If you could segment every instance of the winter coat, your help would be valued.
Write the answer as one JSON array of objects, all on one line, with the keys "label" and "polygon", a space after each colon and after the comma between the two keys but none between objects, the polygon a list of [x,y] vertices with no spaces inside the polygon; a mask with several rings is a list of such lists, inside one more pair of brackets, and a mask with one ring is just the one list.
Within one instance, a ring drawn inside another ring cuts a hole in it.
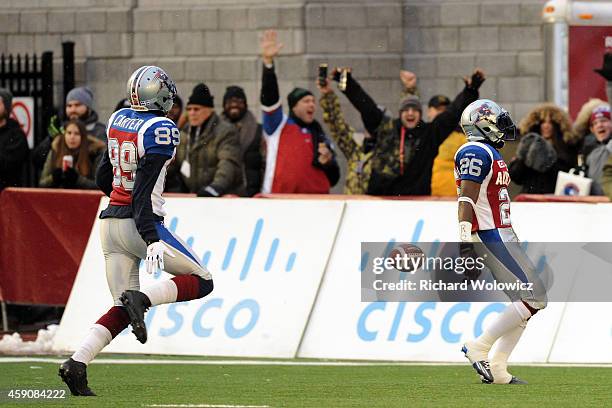
[{"label": "winter coat", "polygon": [[[240,168],[240,147],[237,130],[234,126],[221,119],[217,114],[213,113],[200,129],[193,129],[188,124],[181,132],[181,141],[177,148],[174,162],[168,168],[168,178],[178,178],[183,185],[183,192],[200,193],[207,187],[212,187],[219,195],[230,194],[237,194],[242,184],[242,178]],[[190,173],[188,177],[180,171],[184,161],[188,162],[190,166]],[[193,130],[196,134],[194,141],[189,140]]]},{"label": "winter coat", "polygon": [[[106,144],[106,125],[102,123],[98,122],[99,118],[97,112],[93,110],[91,110],[89,115],[83,121],[89,136],[92,136]],[[47,158],[49,152],[51,148],[51,144],[56,135],[49,135],[34,148],[32,154],[32,162],[35,167],[39,169],[43,166]],[[66,120],[61,126],[65,126]]]},{"label": "winter coat", "polygon": [[346,182],[344,194],[366,194],[371,173],[371,160],[373,153],[373,149],[366,152],[363,145],[359,145],[353,138],[354,130],[345,120],[341,108],[338,96],[333,91],[322,95],[319,101],[321,107],[323,111],[323,119],[329,130],[332,138],[343,153],[347,160],[347,169]]},{"label": "winter coat", "polygon": [[612,140],[609,139],[607,143],[601,144],[597,147],[593,149],[586,159],[587,173],[586,175],[594,181],[599,183],[602,173],[604,167],[607,162],[611,152],[612,152]]},{"label": "winter coat", "polygon": [[431,191],[431,196],[454,196],[458,193],[454,174],[454,161],[455,155],[458,150],[467,140],[465,134],[460,130],[454,130],[449,136],[440,146],[438,150],[438,154],[434,160],[432,172]]},{"label": "winter coat", "polygon": [[580,142],[580,153],[584,155],[585,158],[600,144],[590,130],[590,118],[595,107],[607,104],[607,102],[601,99],[593,98],[584,104],[577,115],[573,127],[573,131]]},{"label": "winter coat", "polygon": [[521,138],[517,150],[517,156],[508,165],[511,178],[512,181],[522,186],[521,192],[532,194],[547,194],[554,193],[556,185],[557,176],[559,171],[568,171],[572,166],[570,163],[559,157],[553,145],[536,133],[529,133]]},{"label": "winter coat", "polygon": [[262,127],[257,121],[252,113],[247,110],[243,117],[238,122],[232,122],[223,114],[221,115],[222,119],[232,126],[236,127],[240,144],[240,154],[241,174],[242,184],[238,188],[237,194],[244,197],[250,197],[260,192],[262,187],[263,177],[262,134]]},{"label": "winter coat", "polygon": [[600,184],[603,189],[604,194],[612,200],[612,155],[609,155],[607,161],[603,167],[602,174],[600,178]]},{"label": "winter coat", "polygon": [[[438,148],[457,126],[462,112],[469,104],[478,98],[478,91],[468,87],[458,94],[454,101],[430,123],[420,121],[414,129],[403,128],[400,118],[394,119],[384,114],[372,99],[350,75],[347,81],[345,94],[360,113],[367,130],[374,136],[376,145],[372,161],[372,171],[368,188],[368,194],[379,195],[430,195],[433,162],[438,153]],[[402,164],[400,158],[400,147],[402,128],[405,132],[404,143],[404,159]]]},{"label": "winter coat", "polygon": [[9,118],[4,126],[0,127],[0,191],[7,187],[13,187],[20,186],[23,176],[24,167],[27,162],[29,152],[26,137],[18,123],[14,120]]},{"label": "winter coat", "polygon": [[[64,172],[64,177],[61,179],[54,178],[54,171],[59,170],[55,166],[57,158],[61,137],[56,137],[51,144],[51,152],[47,156],[41,175],[39,183],[39,187],[56,188],[93,189],[98,189],[95,179],[95,172],[102,155],[106,150],[106,144],[100,140],[92,136],[87,136],[89,144],[88,149],[91,164],[89,174],[85,175],[77,173],[73,180],[70,180],[70,176],[66,177]],[[74,165],[75,167],[78,159],[74,156]]]}]

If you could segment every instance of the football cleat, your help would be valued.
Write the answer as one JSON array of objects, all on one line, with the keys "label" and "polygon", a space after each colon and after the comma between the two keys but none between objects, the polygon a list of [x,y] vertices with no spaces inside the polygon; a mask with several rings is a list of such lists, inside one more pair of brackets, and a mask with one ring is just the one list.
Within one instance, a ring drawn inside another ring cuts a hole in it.
[{"label": "football cleat", "polygon": [[490,364],[486,356],[486,353],[478,353],[472,349],[471,345],[465,343],[462,348],[462,351],[467,359],[468,359],[477,373],[481,377],[481,381],[485,383],[492,383],[494,380],[493,376],[491,372]]},{"label": "football cleat", "polygon": [[528,384],[528,382],[524,380],[518,378],[514,376],[513,376],[509,384],[519,384],[521,385]]},{"label": "football cleat", "polygon": [[[528,382],[526,381],[513,376],[512,376],[511,380],[506,384],[523,385],[528,384]],[[492,383],[485,380],[484,377],[481,376],[481,382],[484,384],[492,384]]]},{"label": "football cleat", "polygon": [[71,357],[59,367],[59,375],[69,388],[73,396],[97,396],[88,386],[86,369],[87,367],[84,363],[75,361]]},{"label": "football cleat", "polygon": [[144,344],[147,340],[147,332],[146,325],[144,321],[144,315],[148,308],[148,298],[142,292],[133,290],[127,290],[121,294],[120,300],[126,309],[130,319],[130,323],[132,327],[132,331],[135,335],[138,341]]}]

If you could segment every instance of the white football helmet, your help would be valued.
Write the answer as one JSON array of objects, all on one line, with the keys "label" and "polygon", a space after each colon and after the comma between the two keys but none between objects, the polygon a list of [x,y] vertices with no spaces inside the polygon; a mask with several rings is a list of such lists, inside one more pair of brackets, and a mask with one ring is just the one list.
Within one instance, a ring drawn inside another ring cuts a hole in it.
[{"label": "white football helmet", "polygon": [[174,81],[167,75],[163,69],[155,66],[144,66],[137,69],[130,77],[127,83],[127,96],[131,104],[131,108],[135,110],[146,111],[152,110],[161,111],[165,114],[169,112],[173,105],[177,91]]},{"label": "white football helmet", "polygon": [[480,99],[467,106],[463,112],[461,117],[460,124],[469,141],[489,141],[500,148],[505,140],[516,140],[516,127],[509,113],[492,100],[484,99]]}]

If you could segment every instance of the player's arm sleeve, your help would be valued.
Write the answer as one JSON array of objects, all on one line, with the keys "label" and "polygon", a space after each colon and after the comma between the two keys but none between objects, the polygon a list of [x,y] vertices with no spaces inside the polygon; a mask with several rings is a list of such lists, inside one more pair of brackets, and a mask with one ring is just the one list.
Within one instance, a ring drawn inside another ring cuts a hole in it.
[{"label": "player's arm sleeve", "polygon": [[145,153],[139,160],[132,195],[132,207],[133,215],[137,229],[144,241],[148,244],[159,240],[155,224],[160,217],[154,214],[151,197],[165,163],[174,156],[175,147],[181,142],[178,130],[173,122],[162,120],[147,128],[142,136],[142,143]]},{"label": "player's arm sleeve", "polygon": [[134,219],[138,232],[147,244],[160,240],[155,225],[157,218],[153,212],[152,205],[151,196],[160,174],[166,162],[170,157],[163,154],[152,153],[146,154],[140,159],[136,173],[134,188],[132,192],[132,207]]},{"label": "player's arm sleeve", "polygon": [[262,84],[260,97],[261,107],[263,114],[262,123],[265,136],[266,135],[272,135],[281,123],[283,118],[282,107],[280,100],[278,84],[277,78],[275,72],[274,65],[270,66],[263,65],[262,74]]},{"label": "player's arm sleeve", "polygon": [[469,146],[460,150],[455,157],[455,165],[458,170],[459,176],[461,180],[467,180],[482,184],[484,180],[491,171],[492,160],[490,155],[481,147],[475,146]]},{"label": "player's arm sleeve", "polygon": [[101,159],[96,170],[95,179],[96,184],[105,195],[110,197],[110,195],[113,189],[112,183],[113,181],[113,174],[112,165],[111,165],[108,151],[105,151],[102,155]]}]

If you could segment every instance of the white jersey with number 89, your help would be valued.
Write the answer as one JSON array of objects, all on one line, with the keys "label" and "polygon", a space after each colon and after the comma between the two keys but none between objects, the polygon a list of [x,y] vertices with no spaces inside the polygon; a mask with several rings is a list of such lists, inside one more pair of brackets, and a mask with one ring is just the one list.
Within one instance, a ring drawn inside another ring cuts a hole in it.
[{"label": "white jersey with number 89", "polygon": [[160,217],[165,216],[162,194],[164,187],[167,169],[173,158],[180,140],[180,133],[173,121],[167,118],[158,116],[150,112],[136,111],[129,108],[124,108],[112,114],[109,120],[107,128],[108,146],[108,155],[113,168],[113,190],[110,196],[112,205],[127,206],[132,204],[132,192],[139,160],[146,154],[161,154],[171,157],[165,164],[156,181],[151,197],[153,212]]}]

